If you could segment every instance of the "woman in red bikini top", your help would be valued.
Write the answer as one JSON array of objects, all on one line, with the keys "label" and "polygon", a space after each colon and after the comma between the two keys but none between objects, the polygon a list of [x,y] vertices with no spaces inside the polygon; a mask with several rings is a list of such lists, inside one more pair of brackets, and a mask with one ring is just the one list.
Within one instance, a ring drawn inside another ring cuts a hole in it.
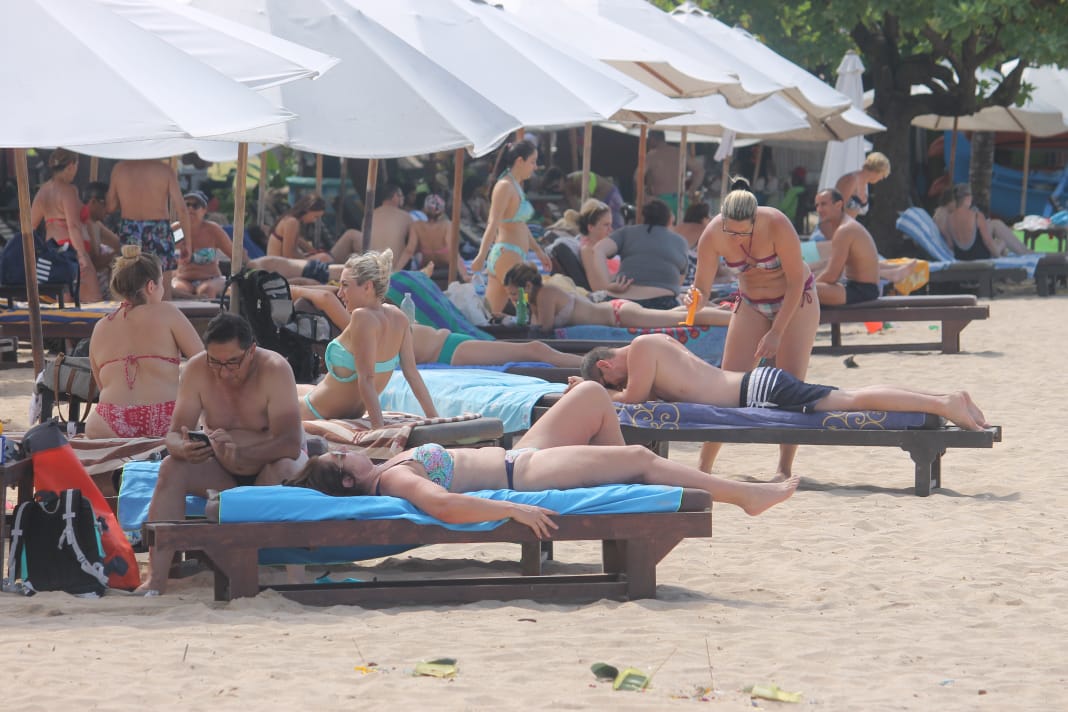
[{"label": "woman in red bikini top", "polygon": [[[800,241],[790,219],[777,209],[759,206],[745,179],[735,179],[718,215],[707,226],[698,245],[698,261],[694,282],[703,303],[707,298],[721,258],[738,276],[740,300],[728,326],[722,361],[723,370],[750,371],[764,359],[774,359],[778,367],[804,380],[821,314],[811,272],[801,256]],[[781,447],[778,475],[789,477],[796,446],[785,445]],[[702,450],[699,467],[709,472],[719,446],[706,444]]]},{"label": "woman in red bikini top", "polygon": [[52,239],[60,246],[66,245],[77,251],[81,275],[80,284],[80,299],[84,302],[99,301],[102,297],[96,276],[96,271],[89,252],[89,240],[81,219],[82,204],[77,189],[73,182],[78,170],[78,154],[58,147],[49,155],[48,164],[53,176],[41,185],[31,204],[31,225],[35,231],[44,221],[46,239]]},{"label": "woman in red bikini top", "polygon": [[136,437],[163,437],[168,431],[177,393],[180,361],[182,356],[189,357],[203,350],[202,341],[191,323],[173,303],[163,301],[162,272],[158,257],[141,253],[139,245],[126,245],[116,263],[111,283],[111,291],[123,300],[116,311],[96,323],[90,342],[90,361],[94,377],[100,389],[99,402],[86,421],[86,435],[91,438]]}]

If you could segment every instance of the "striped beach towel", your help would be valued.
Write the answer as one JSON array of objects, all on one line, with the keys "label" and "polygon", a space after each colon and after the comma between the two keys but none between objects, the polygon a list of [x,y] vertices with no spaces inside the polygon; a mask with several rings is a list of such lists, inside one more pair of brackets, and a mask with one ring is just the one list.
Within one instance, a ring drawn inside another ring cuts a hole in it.
[{"label": "striped beach towel", "polygon": [[428,276],[419,271],[402,271],[393,274],[387,296],[389,300],[395,304],[400,305],[405,293],[410,293],[415,304],[417,323],[438,328],[446,328],[453,332],[467,335],[482,340],[493,340],[493,337],[471,323]]}]

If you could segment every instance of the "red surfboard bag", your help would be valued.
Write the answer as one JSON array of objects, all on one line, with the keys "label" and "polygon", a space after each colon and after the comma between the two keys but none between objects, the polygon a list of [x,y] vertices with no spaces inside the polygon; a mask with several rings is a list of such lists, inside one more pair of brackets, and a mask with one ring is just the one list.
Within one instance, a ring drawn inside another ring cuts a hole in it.
[{"label": "red surfboard bag", "polygon": [[68,489],[79,489],[92,506],[95,515],[100,523],[100,534],[105,556],[104,563],[110,588],[132,590],[140,585],[140,576],[137,562],[131,545],[119,525],[115,516],[101,492],[78,459],[58,422],[54,419],[30,428],[26,433],[23,440],[24,449],[32,458],[35,491],[48,490],[58,492]]}]

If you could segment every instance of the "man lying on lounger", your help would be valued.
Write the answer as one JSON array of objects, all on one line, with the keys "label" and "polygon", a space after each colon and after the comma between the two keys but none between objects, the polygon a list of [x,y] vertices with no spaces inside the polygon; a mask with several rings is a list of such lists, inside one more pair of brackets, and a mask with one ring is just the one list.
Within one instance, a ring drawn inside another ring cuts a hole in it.
[{"label": "man lying on lounger", "polygon": [[988,425],[984,415],[965,391],[946,394],[930,394],[893,386],[878,385],[843,391],[831,386],[804,383],[778,368],[760,367],[748,372],[725,371],[702,360],[673,338],[659,333],[637,336],[629,345],[616,349],[601,347],[592,350],[584,358],[581,370],[582,378],[570,377],[569,389],[582,380],[593,380],[614,390],[613,401],[635,403],[653,400],[699,403],[722,407],[759,407],[808,412],[873,410],[899,412],[924,412],[941,416],[966,429],[980,430]]}]

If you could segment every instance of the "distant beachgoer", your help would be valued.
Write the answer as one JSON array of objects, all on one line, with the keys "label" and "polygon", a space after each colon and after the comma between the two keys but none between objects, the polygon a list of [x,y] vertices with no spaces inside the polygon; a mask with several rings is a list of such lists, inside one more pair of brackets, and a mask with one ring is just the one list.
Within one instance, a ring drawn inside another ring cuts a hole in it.
[{"label": "distant beachgoer", "polygon": [[146,253],[155,255],[159,258],[164,275],[165,301],[171,298],[173,274],[178,265],[177,252],[171,225],[172,215],[176,214],[184,235],[189,236],[192,231],[190,220],[175,173],[167,163],[153,159],[122,160],[112,168],[107,204],[108,212],[121,211],[118,235],[123,244],[137,244]]},{"label": "distant beachgoer", "polygon": [[369,245],[371,250],[382,252],[388,249],[398,258],[394,265],[396,270],[407,269],[407,262],[401,261],[411,240],[410,229],[414,221],[410,213],[403,209],[404,201],[404,191],[399,185],[387,184],[382,190],[380,196],[381,202],[372,215],[372,227]]},{"label": "distant beachgoer", "polygon": [[551,259],[532,237],[527,224],[534,216],[534,207],[527,199],[521,184],[531,177],[537,165],[538,153],[536,146],[528,141],[521,140],[506,145],[498,156],[497,168],[504,165],[492,192],[489,218],[478,254],[471,264],[472,273],[487,270],[486,302],[492,313],[501,312],[508,300],[504,285],[504,275],[514,266],[525,261],[529,250],[533,250],[538,256],[545,271],[550,271],[552,267]]},{"label": "distant beachgoer", "polygon": [[872,152],[867,156],[861,169],[846,174],[839,178],[835,187],[845,200],[845,212],[852,218],[867,214],[870,206],[869,193],[869,186],[879,182],[890,175],[891,169],[889,159],[883,154],[879,152]]},{"label": "distant beachgoer", "polygon": [[[326,204],[324,199],[316,193],[308,193],[303,196],[286,212],[281,215],[269,231],[267,255],[291,258],[306,259],[310,262],[331,263],[333,259],[331,254],[318,250],[302,236],[302,228],[306,225],[311,225],[322,218],[325,213]],[[321,269],[312,264],[308,270]],[[317,273],[305,275],[317,279]]]},{"label": "distant beachgoer", "polygon": [[978,260],[1014,254],[1028,254],[1033,253],[1019,239],[1012,229],[999,220],[990,220],[972,204],[971,187],[967,184],[958,184],[944,194],[943,203],[935,212],[933,217],[947,246],[958,260]]},{"label": "distant beachgoer", "polygon": [[874,300],[880,297],[880,261],[876,245],[871,235],[863,225],[845,214],[843,196],[834,189],[825,189],[817,194],[815,201],[821,232],[829,238],[831,249],[826,265],[815,280],[820,304],[841,305]]},{"label": "distant beachgoer", "polygon": [[[635,175],[637,185],[644,188],[647,199],[654,198],[666,203],[672,216],[677,213],[678,199],[678,185],[681,159],[679,148],[666,142],[664,131],[649,131],[644,176]],[[686,158],[686,166],[688,174],[684,187],[687,192],[701,186],[704,179],[704,166],[701,158],[695,156]],[[684,209],[687,204],[684,197]]]},{"label": "distant beachgoer", "polygon": [[218,264],[223,256],[232,260],[232,241],[219,224],[206,219],[207,197],[202,191],[193,191],[184,196],[186,208],[189,212],[191,233],[178,243],[178,268],[171,287],[177,296],[214,299],[220,295],[225,285],[225,279]]},{"label": "distant beachgoer", "polygon": [[179,386],[179,366],[181,356],[190,357],[204,350],[201,339],[187,317],[174,305],[163,301],[162,271],[157,256],[142,253],[137,245],[125,245],[116,263],[111,288],[113,293],[123,300],[118,309],[95,324],[91,337],[89,357],[94,378],[100,389],[98,404],[91,410],[86,422],[86,435],[91,438],[129,437],[163,437],[169,430]]},{"label": "distant beachgoer", "polygon": [[[611,212],[611,228],[616,229],[623,227],[625,223],[622,212],[624,203],[621,193],[613,181],[609,178],[590,172],[587,187],[587,199],[596,199],[607,205]],[[580,210],[582,206],[582,170],[566,174],[559,168],[555,166],[546,171],[542,185],[548,190],[559,190],[563,193],[568,207],[575,210]]]}]

